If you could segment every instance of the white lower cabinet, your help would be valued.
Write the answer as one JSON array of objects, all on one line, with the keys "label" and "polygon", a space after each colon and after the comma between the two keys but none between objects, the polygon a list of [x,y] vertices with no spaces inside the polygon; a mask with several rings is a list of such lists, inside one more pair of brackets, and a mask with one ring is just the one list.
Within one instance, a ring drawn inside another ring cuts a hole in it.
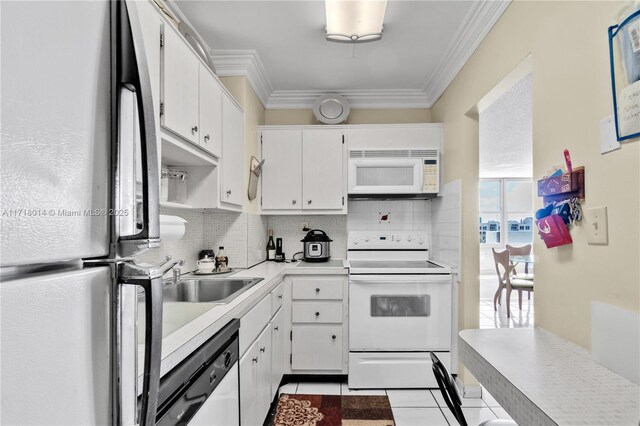
[{"label": "white lower cabinet", "polygon": [[267,295],[241,318],[240,337],[240,352],[246,349],[240,359],[239,365],[240,371],[240,420],[242,426],[261,426],[266,418],[272,401],[277,391],[285,369],[285,346],[286,326],[284,312],[282,305],[282,284]]},{"label": "white lower cabinet", "polygon": [[343,362],[342,324],[336,325],[292,325],[292,370],[341,370]]},{"label": "white lower cabinet", "polygon": [[291,315],[291,337],[290,356],[291,372],[295,374],[343,374],[347,372],[347,355],[348,351],[347,332],[348,289],[346,276],[341,275],[306,275],[290,277],[291,297],[290,311]]},{"label": "white lower cabinet", "polygon": [[272,359],[271,382],[271,395],[275,396],[277,392],[285,370],[285,336],[286,332],[285,323],[284,309],[280,309],[273,318],[270,324],[272,332]]}]

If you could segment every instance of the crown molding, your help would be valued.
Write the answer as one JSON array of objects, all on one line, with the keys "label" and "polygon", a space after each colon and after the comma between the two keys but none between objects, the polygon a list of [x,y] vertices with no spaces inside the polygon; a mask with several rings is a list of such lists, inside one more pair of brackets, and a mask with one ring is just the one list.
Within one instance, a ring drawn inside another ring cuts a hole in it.
[{"label": "crown molding", "polygon": [[274,90],[265,68],[258,54],[255,50],[212,50],[211,53],[216,73],[219,77],[232,76],[246,76],[248,80],[262,104],[266,108],[270,97]]},{"label": "crown molding", "polygon": [[322,95],[330,93],[336,93],[341,95],[346,98],[352,108],[367,108],[378,109],[387,108],[391,109],[396,108],[427,108],[427,100],[425,94],[422,90],[412,89],[400,89],[398,90],[388,89],[382,90],[277,90],[272,93],[266,106],[267,109],[311,109],[315,100]]},{"label": "crown molding", "polygon": [[431,108],[453,80],[510,4],[512,0],[475,1],[445,52],[435,71],[423,89],[335,90],[274,90],[273,86],[263,63],[256,50],[227,50],[223,49],[211,51],[217,76],[246,76],[261,102],[266,109],[310,109],[319,96],[329,93],[337,93],[345,97],[353,108],[370,108],[374,109],[389,108]]},{"label": "crown molding", "polygon": [[495,24],[510,4],[512,0],[501,0],[497,1],[476,1],[465,17],[454,37],[445,51],[446,52],[424,89],[430,108],[440,97],[478,47]]}]

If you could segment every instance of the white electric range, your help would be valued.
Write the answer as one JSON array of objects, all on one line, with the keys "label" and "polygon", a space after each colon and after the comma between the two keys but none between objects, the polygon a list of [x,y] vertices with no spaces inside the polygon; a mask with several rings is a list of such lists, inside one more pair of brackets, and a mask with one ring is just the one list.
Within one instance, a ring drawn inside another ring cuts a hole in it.
[{"label": "white electric range", "polygon": [[393,232],[360,231],[349,233],[348,241],[347,262],[349,269],[349,388],[359,389],[374,388],[415,388],[438,387],[432,372],[429,351],[437,352],[438,357],[450,368],[453,336],[455,296],[450,267],[430,259],[429,240],[426,232],[415,231]]}]

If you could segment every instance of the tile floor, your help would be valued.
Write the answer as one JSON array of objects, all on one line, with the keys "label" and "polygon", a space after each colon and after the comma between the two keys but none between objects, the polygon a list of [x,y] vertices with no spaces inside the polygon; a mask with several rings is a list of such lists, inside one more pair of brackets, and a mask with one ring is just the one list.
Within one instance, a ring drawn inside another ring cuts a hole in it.
[{"label": "tile floor", "polygon": [[[348,395],[387,395],[394,415],[396,426],[441,426],[458,425],[444,401],[438,389],[384,390],[349,390],[346,384],[333,382],[321,383],[294,382],[283,385],[280,389],[280,393],[301,394]],[[504,419],[511,419],[490,394],[483,389],[483,398],[463,398],[462,408],[469,425],[477,425],[486,420],[499,418]]]},{"label": "tile floor", "polygon": [[480,275],[480,321],[479,328],[505,328],[534,327],[534,295],[532,292],[530,301],[527,297],[527,292],[523,292],[522,310],[519,309],[517,292],[513,292],[510,303],[511,307],[511,317],[507,319],[506,306],[506,291],[503,290],[502,297],[502,304],[498,306],[498,311],[494,311],[493,303],[493,299],[497,286],[497,278],[493,275]]}]

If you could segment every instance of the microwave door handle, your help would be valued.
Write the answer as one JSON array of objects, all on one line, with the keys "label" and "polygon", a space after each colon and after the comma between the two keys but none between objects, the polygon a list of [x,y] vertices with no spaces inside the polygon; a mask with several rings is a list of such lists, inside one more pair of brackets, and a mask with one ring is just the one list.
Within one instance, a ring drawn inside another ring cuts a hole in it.
[{"label": "microwave door handle", "polygon": [[155,119],[151,86],[143,39],[135,2],[121,1],[118,16],[119,21],[118,42],[118,52],[119,84],[134,92],[138,111],[138,121],[140,137],[142,170],[142,218],[141,231],[133,235],[124,235],[119,237],[121,255],[125,257],[140,251],[145,248],[158,247],[160,239],[159,206],[159,173]]}]

